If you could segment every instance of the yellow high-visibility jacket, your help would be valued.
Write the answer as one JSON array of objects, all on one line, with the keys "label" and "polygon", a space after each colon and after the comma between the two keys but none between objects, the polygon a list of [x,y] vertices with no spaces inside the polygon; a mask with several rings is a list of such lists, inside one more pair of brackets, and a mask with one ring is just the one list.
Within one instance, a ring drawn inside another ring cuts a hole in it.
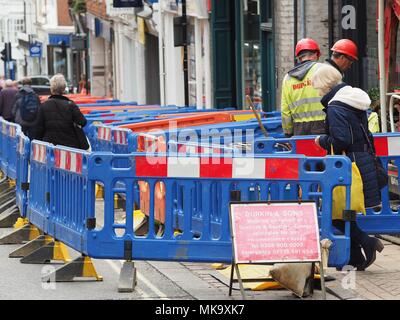
[{"label": "yellow high-visibility jacket", "polygon": [[368,120],[369,127],[369,131],[372,133],[380,133],[380,128],[379,117],[377,113],[376,112],[372,112],[369,117]]},{"label": "yellow high-visibility jacket", "polygon": [[290,136],[295,135],[316,135],[325,133],[325,127],[324,123],[326,115],[323,111],[324,107],[321,103],[321,97],[316,89],[312,87],[311,79],[316,70],[324,64],[308,61],[298,66],[289,72],[283,80],[281,109],[282,115],[282,125],[285,134]]}]

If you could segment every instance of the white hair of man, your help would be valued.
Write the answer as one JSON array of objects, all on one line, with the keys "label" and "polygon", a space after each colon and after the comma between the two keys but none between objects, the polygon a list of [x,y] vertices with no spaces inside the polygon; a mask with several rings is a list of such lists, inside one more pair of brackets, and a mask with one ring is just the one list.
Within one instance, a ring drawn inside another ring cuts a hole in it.
[{"label": "white hair of man", "polygon": [[341,73],[337,69],[332,66],[328,65],[323,65],[315,72],[311,79],[313,87],[317,90],[321,96],[324,96],[332,90],[336,86],[342,82],[343,77]]},{"label": "white hair of man", "polygon": [[9,88],[13,87],[14,83],[14,81],[10,79],[7,79],[5,82],[5,88]]},{"label": "white hair of man", "polygon": [[50,80],[50,90],[53,95],[60,95],[64,94],[67,84],[65,78],[62,74],[56,74],[58,75],[54,75]]}]

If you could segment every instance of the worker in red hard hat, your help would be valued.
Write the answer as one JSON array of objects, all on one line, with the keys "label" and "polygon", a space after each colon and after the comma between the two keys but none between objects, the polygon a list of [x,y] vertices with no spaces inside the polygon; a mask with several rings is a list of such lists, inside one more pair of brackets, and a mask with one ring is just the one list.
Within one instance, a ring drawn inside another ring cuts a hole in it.
[{"label": "worker in red hard hat", "polygon": [[332,57],[326,61],[342,73],[342,74],[349,69],[355,61],[358,61],[358,49],[356,44],[352,41],[348,39],[342,39],[337,41],[331,49],[332,53]]},{"label": "worker in red hard hat", "polygon": [[321,98],[317,90],[312,87],[311,78],[315,72],[322,64],[317,62],[321,55],[320,48],[317,42],[311,39],[306,38],[301,40],[297,43],[295,52],[298,62],[294,68],[288,72],[283,81],[281,106],[282,116],[282,125],[284,132],[287,137],[303,135],[317,135],[325,133],[325,124],[324,126],[325,115],[321,102]]}]

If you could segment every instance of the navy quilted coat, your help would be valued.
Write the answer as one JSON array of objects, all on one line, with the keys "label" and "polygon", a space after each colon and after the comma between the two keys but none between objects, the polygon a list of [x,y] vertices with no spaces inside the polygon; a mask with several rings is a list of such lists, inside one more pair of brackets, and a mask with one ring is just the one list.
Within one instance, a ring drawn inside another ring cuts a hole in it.
[{"label": "navy quilted coat", "polygon": [[340,155],[344,152],[353,162],[355,161],[360,171],[363,180],[365,205],[367,208],[376,206],[381,203],[381,199],[376,170],[373,157],[370,146],[361,126],[364,127],[372,142],[372,136],[368,129],[368,123],[367,112],[371,102],[367,94],[360,89],[350,87],[345,84],[341,84],[336,87],[322,99],[322,103],[325,107],[325,111],[327,115],[326,124],[328,135],[321,136],[320,141],[320,145],[330,153],[332,144],[336,155]]}]

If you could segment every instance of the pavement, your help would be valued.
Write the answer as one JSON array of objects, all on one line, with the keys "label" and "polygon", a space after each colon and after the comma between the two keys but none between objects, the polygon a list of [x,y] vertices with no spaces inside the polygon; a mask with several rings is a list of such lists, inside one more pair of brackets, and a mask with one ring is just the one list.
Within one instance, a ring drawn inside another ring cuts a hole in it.
[{"label": "pavement", "polygon": [[339,272],[334,269],[329,269],[328,273],[336,278],[336,281],[327,285],[334,294],[343,300],[400,300],[400,246],[396,244],[387,241],[381,240],[385,246],[384,250],[380,255],[378,252],[376,262],[364,272]]},{"label": "pavement", "polygon": [[[8,257],[9,253],[18,248],[18,245],[0,245],[0,299],[6,299],[13,300],[17,299],[64,300],[76,299],[81,300],[102,300],[106,299],[121,300],[207,300],[213,301],[242,299],[238,284],[234,285],[232,296],[228,296],[229,286],[229,278],[218,271],[209,263],[199,263],[136,261],[135,265],[137,269],[137,285],[135,291],[131,293],[118,293],[118,280],[123,261],[99,260],[92,260],[98,272],[105,279],[101,282],[87,282],[46,284],[41,282],[41,276],[53,268],[59,268],[58,264],[40,265],[21,264],[18,259],[12,259]],[[333,276],[335,280],[327,283],[327,300],[400,300],[400,246],[390,242],[382,240],[385,246],[384,252],[377,254],[377,261],[366,272],[341,272],[331,268],[325,270],[325,274]],[[256,291],[246,290],[246,298],[250,300],[299,300],[294,294],[285,289],[277,290]],[[303,300],[319,300],[323,298],[321,290],[315,290],[314,295]],[[103,209],[101,202],[96,202],[96,214],[101,222]],[[0,229],[0,238],[13,230],[11,228]],[[124,213],[116,210],[115,215],[116,220],[124,219]],[[79,257],[79,253],[69,248],[71,258]]]},{"label": "pavement", "polygon": [[[135,262],[138,272],[138,283],[135,292],[122,294],[117,292],[119,273],[123,261],[94,260],[94,264],[99,274],[104,277],[104,281],[100,282],[57,283],[52,286],[47,286],[41,282],[41,276],[46,268],[59,268],[58,264],[42,265],[33,265],[21,264],[18,259],[8,259],[8,254],[19,246],[13,245],[0,246],[0,299],[16,300],[35,299],[45,300],[49,299],[68,300],[72,299],[85,300],[102,300],[106,299],[121,300],[207,300],[215,301],[231,300],[242,300],[237,283],[234,288],[232,297],[228,295],[228,285],[229,279],[225,277],[210,264],[204,263],[192,263],[139,261]],[[340,272],[332,268],[325,270],[326,274],[334,277],[335,281],[327,282],[327,300],[400,300],[400,246],[384,240],[385,250],[378,255],[375,263],[366,272]],[[290,291],[282,289],[278,290],[256,291],[246,290],[246,299],[251,300],[299,300]],[[323,298],[321,290],[315,290],[314,295],[303,300],[319,300]],[[7,234],[13,229],[0,229],[0,236]],[[79,256],[77,252],[69,250],[72,258]]]}]

